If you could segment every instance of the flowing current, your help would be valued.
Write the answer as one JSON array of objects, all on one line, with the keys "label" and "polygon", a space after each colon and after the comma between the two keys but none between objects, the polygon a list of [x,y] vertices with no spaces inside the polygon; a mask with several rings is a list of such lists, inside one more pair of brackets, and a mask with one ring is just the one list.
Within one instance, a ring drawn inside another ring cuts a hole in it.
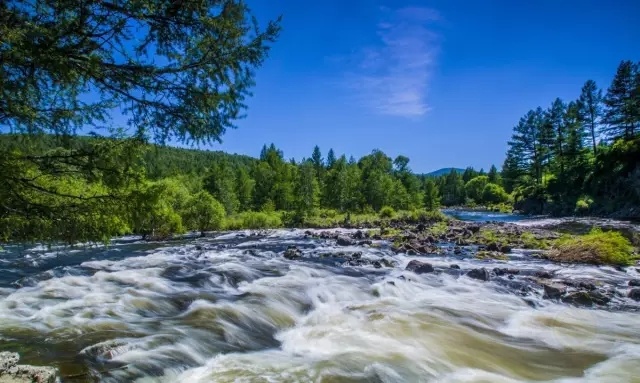
[{"label": "flowing current", "polygon": [[[634,303],[621,298],[620,309],[587,309],[542,299],[538,291],[521,295],[498,281],[482,282],[462,275],[473,267],[503,267],[507,261],[479,260],[450,253],[426,257],[394,254],[384,242],[375,240],[372,246],[337,247],[334,240],[311,238],[299,230],[279,230],[260,233],[237,232],[209,238],[167,243],[144,243],[129,239],[113,243],[110,247],[85,249],[5,248],[0,255],[0,350],[20,352],[24,363],[55,366],[60,370],[63,382],[550,382],[640,382],[640,315]],[[571,275],[618,280],[621,291],[629,278],[638,278],[638,270],[578,266],[564,269],[529,256],[523,251],[513,250],[507,265],[525,270],[548,269]],[[345,253],[362,252],[362,259],[385,260],[393,267],[351,266],[344,264]],[[440,272],[418,275],[403,269],[413,258],[431,262]],[[283,251],[293,244],[302,250],[302,257],[293,261],[283,258]],[[461,267],[460,274],[448,267],[454,263]]]}]

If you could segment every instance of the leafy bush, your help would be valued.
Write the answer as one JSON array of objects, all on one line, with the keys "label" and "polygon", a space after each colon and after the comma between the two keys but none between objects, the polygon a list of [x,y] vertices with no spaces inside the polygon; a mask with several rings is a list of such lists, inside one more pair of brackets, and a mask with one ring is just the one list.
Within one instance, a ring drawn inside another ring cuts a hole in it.
[{"label": "leafy bush", "polygon": [[217,230],[222,229],[226,213],[223,205],[206,191],[201,191],[189,198],[185,205],[183,216],[184,221],[189,229],[194,229],[204,233],[204,231]]},{"label": "leafy bush", "polygon": [[495,184],[489,183],[484,188],[482,192],[482,201],[489,203],[496,203],[494,204],[504,203],[509,201],[509,196],[501,186]]},{"label": "leafy bush", "polygon": [[580,236],[570,236],[566,235],[555,241],[550,259],[558,262],[575,263],[605,264],[625,266],[631,264],[634,258],[634,249],[631,243],[621,233],[613,231],[603,231],[597,228],[593,228],[588,234]]},{"label": "leafy bush", "polygon": [[473,199],[476,203],[482,202],[483,195],[483,191],[485,187],[489,182],[488,176],[477,176],[466,183],[464,187],[465,191],[467,197]]},{"label": "leafy bush", "polygon": [[413,221],[418,222],[418,221],[425,222],[423,221],[430,222],[436,222],[445,221],[449,218],[440,211],[438,210],[415,209],[409,212],[399,212],[398,215],[402,217],[405,216]]},{"label": "leafy bush", "polygon": [[583,214],[587,213],[590,209],[592,204],[593,204],[593,200],[589,197],[583,196],[576,201],[575,209],[575,213],[579,214]]},{"label": "leafy bush", "polygon": [[227,220],[226,228],[230,230],[249,229],[255,229],[278,228],[283,226],[281,216],[276,212],[261,212],[247,211],[231,217]]},{"label": "leafy bush", "polygon": [[387,206],[383,206],[385,207],[382,207],[379,213],[380,218],[385,219],[385,218],[388,219],[393,218],[396,214],[395,210],[391,207]]}]

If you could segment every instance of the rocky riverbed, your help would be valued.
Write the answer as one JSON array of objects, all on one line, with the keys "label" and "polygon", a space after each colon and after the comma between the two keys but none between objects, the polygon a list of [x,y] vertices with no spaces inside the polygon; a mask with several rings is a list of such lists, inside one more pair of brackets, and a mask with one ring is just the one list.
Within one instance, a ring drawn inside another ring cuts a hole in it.
[{"label": "rocky riverbed", "polygon": [[0,349],[20,353],[23,363],[56,367],[63,382],[262,382],[490,382],[634,382],[640,374],[640,266],[621,267],[555,263],[545,258],[546,247],[561,234],[557,231],[514,223],[449,222],[395,223],[378,229],[293,230],[243,231],[166,243],[151,243],[132,238],[115,241],[111,246],[85,248],[7,247],[0,260]]}]

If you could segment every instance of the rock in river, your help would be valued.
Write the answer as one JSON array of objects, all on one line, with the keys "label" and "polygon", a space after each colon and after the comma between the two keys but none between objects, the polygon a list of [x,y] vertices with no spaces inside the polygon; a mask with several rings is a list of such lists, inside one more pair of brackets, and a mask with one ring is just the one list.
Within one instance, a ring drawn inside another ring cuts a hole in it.
[{"label": "rock in river", "polygon": [[576,291],[568,294],[562,298],[563,302],[579,306],[592,306],[593,304],[602,305],[607,304],[610,300],[610,298],[597,291]]},{"label": "rock in river", "polygon": [[356,242],[352,239],[346,236],[341,236],[343,235],[337,237],[337,245],[342,246],[352,246],[356,244]]},{"label": "rock in river", "polygon": [[294,246],[290,246],[284,253],[284,258],[292,260],[292,259],[296,259],[301,257],[302,255],[302,251],[296,247]]},{"label": "rock in river", "polygon": [[634,288],[629,291],[628,296],[630,298],[637,301],[640,301],[640,288]]},{"label": "rock in river", "polygon": [[19,357],[18,353],[6,352],[0,352],[0,382],[5,383],[30,383],[34,382],[43,383],[56,383],[57,375],[56,369],[49,367],[40,367],[28,365],[18,365]]},{"label": "rock in river", "polygon": [[468,277],[484,281],[489,281],[490,279],[490,273],[485,267],[481,268],[473,269],[466,274]]},{"label": "rock in river", "polygon": [[434,272],[434,269],[432,265],[428,263],[415,260],[411,260],[413,261],[410,261],[405,270],[411,271],[417,274],[429,273]]},{"label": "rock in river", "polygon": [[556,283],[545,283],[544,285],[543,283],[544,290],[544,294],[543,298],[548,299],[558,299],[567,292],[567,288],[564,285]]}]

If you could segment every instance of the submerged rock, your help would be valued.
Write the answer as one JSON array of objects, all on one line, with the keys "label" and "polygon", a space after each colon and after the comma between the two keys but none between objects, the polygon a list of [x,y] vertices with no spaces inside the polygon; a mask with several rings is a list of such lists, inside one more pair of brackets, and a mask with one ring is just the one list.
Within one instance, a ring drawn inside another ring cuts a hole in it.
[{"label": "submerged rock", "polygon": [[452,264],[449,266],[451,269],[455,269],[460,270],[460,266],[456,264]]},{"label": "submerged rock", "polygon": [[428,263],[415,260],[413,260],[409,262],[409,263],[405,269],[405,270],[414,272],[414,273],[418,274],[429,273],[434,272],[434,269],[432,265]]},{"label": "submerged rock", "polygon": [[466,274],[468,277],[479,280],[485,281],[489,281],[491,277],[490,273],[487,269],[483,267],[484,268],[473,269]]},{"label": "submerged rock", "polygon": [[396,261],[385,258],[382,258],[380,261],[381,264],[385,267],[391,268],[396,266],[398,265]]},{"label": "submerged rock", "polygon": [[493,271],[497,276],[510,275],[515,275],[520,273],[520,271],[519,269],[509,268],[494,268]]},{"label": "submerged rock", "polygon": [[636,287],[640,287],[640,280],[636,279],[632,280],[631,279],[628,283],[628,286]]},{"label": "submerged rock", "polygon": [[0,382],[5,383],[31,383],[35,382],[40,383],[52,383],[56,382],[57,376],[57,369],[50,367],[45,367],[26,365],[18,365],[19,358],[19,354],[10,352],[0,352]]},{"label": "submerged rock", "polygon": [[537,271],[534,275],[539,278],[545,279],[549,279],[553,278],[553,274],[550,272],[544,270],[542,271]]},{"label": "submerged rock", "polygon": [[284,253],[284,258],[291,260],[294,259],[300,258],[302,255],[302,251],[296,247],[294,246],[290,246]]},{"label": "submerged rock", "polygon": [[628,294],[628,297],[636,301],[640,301],[640,288],[633,288],[635,289],[631,289]]}]

